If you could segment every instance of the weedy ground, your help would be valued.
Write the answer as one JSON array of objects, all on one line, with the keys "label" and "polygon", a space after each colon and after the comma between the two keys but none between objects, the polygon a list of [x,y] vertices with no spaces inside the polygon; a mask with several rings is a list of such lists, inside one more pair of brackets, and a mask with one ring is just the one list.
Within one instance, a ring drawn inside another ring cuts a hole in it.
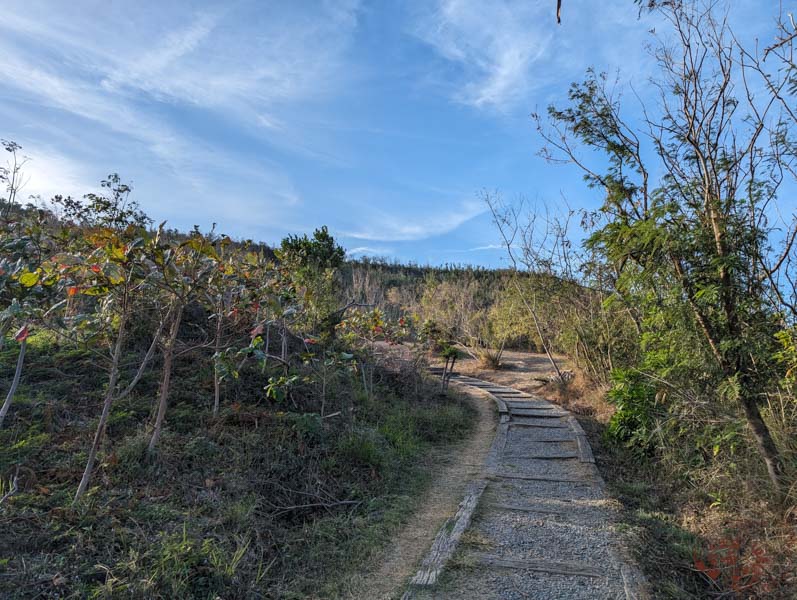
[{"label": "weedy ground", "polygon": [[[148,455],[146,426],[158,388],[156,363],[134,394],[114,405],[106,443],[88,496],[75,506],[71,503],[96,423],[105,377],[88,351],[64,347],[45,336],[32,340],[23,382],[4,430],[0,431],[0,476],[5,487],[17,473],[19,490],[0,507],[0,596],[7,598],[333,598],[345,595],[351,576],[369,560],[414,509],[429,478],[426,458],[431,448],[467,437],[474,420],[473,409],[459,399],[437,395],[437,388],[398,385],[390,371],[379,372],[382,382],[371,396],[343,387],[336,392],[354,396],[343,406],[353,406],[350,418],[343,413],[323,420],[318,414],[299,410],[291,401],[279,406],[265,400],[257,370],[227,385],[224,407],[217,419],[211,418],[212,374],[196,368],[190,352],[179,357],[167,421],[168,430],[156,455]],[[4,390],[11,378],[16,351],[13,345],[0,354],[0,379]]]}]

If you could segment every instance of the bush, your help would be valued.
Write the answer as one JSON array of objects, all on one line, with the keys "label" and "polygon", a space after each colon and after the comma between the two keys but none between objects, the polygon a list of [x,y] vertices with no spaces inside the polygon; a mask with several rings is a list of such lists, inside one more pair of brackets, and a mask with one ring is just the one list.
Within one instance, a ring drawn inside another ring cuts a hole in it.
[{"label": "bush", "polygon": [[627,447],[645,453],[650,453],[653,449],[652,435],[655,429],[657,420],[656,391],[647,381],[644,376],[636,371],[617,369],[611,373],[612,386],[607,395],[608,400],[616,407],[616,411],[610,420],[607,430],[607,435],[616,442],[622,443]]}]

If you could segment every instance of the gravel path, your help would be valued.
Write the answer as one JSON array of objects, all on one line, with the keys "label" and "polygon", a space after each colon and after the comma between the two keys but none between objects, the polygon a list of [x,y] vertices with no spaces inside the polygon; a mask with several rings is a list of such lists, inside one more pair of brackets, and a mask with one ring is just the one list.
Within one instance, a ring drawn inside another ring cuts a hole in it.
[{"label": "gravel path", "polygon": [[640,573],[625,557],[618,544],[614,526],[617,506],[605,497],[603,484],[580,426],[569,413],[539,397],[470,377],[454,376],[451,380],[490,393],[499,408],[501,421],[481,478],[484,488],[453,555],[432,585],[411,585],[403,598],[432,599],[516,599],[585,600],[646,598]]}]

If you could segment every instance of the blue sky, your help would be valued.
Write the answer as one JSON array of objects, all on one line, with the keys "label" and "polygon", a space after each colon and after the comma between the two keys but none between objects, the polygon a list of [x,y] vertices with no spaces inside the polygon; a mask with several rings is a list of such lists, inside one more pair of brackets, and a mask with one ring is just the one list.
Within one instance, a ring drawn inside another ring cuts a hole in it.
[{"label": "blue sky", "polygon": [[[631,0],[564,0],[563,26],[556,26],[554,0],[283,1],[233,0],[228,2],[57,0],[4,0],[0,24],[0,137],[18,141],[31,159],[24,194],[82,194],[95,189],[103,176],[116,171],[133,184],[135,197],[154,219],[180,228],[217,223],[219,230],[234,236],[274,242],[289,233],[307,232],[325,223],[348,251],[422,263],[503,264],[499,240],[479,191],[497,191],[510,200],[520,197],[554,206],[565,198],[572,207],[597,207],[599,199],[572,168],[549,166],[535,155],[540,145],[529,114],[565,97],[568,87],[590,67],[620,73],[621,81],[645,97],[654,64],[646,49],[658,19],[639,15]],[[746,34],[771,35],[773,18],[755,0],[733,0],[733,16]]]}]

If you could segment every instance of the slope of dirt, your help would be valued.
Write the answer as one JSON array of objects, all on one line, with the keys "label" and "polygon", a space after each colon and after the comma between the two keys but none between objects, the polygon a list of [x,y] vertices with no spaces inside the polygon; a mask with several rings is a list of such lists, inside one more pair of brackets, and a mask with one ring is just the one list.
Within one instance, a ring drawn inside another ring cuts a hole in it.
[{"label": "slope of dirt", "polygon": [[353,592],[348,597],[353,600],[386,600],[401,597],[405,583],[414,573],[419,563],[445,520],[455,514],[467,483],[480,473],[482,465],[494,436],[496,420],[494,403],[485,392],[470,392],[462,395],[478,412],[478,420],[473,434],[462,443],[437,452],[430,459],[430,468],[434,470],[433,481],[427,491],[418,511],[371,567],[352,583]]},{"label": "slope of dirt", "polygon": [[[536,392],[554,375],[554,371],[549,360],[546,355],[506,350],[502,359],[502,368],[498,370],[486,369],[475,359],[468,357],[458,359],[455,365],[455,371],[478,378],[526,392],[532,393]],[[570,368],[567,358],[562,356],[555,356],[559,369],[566,370]]]}]

